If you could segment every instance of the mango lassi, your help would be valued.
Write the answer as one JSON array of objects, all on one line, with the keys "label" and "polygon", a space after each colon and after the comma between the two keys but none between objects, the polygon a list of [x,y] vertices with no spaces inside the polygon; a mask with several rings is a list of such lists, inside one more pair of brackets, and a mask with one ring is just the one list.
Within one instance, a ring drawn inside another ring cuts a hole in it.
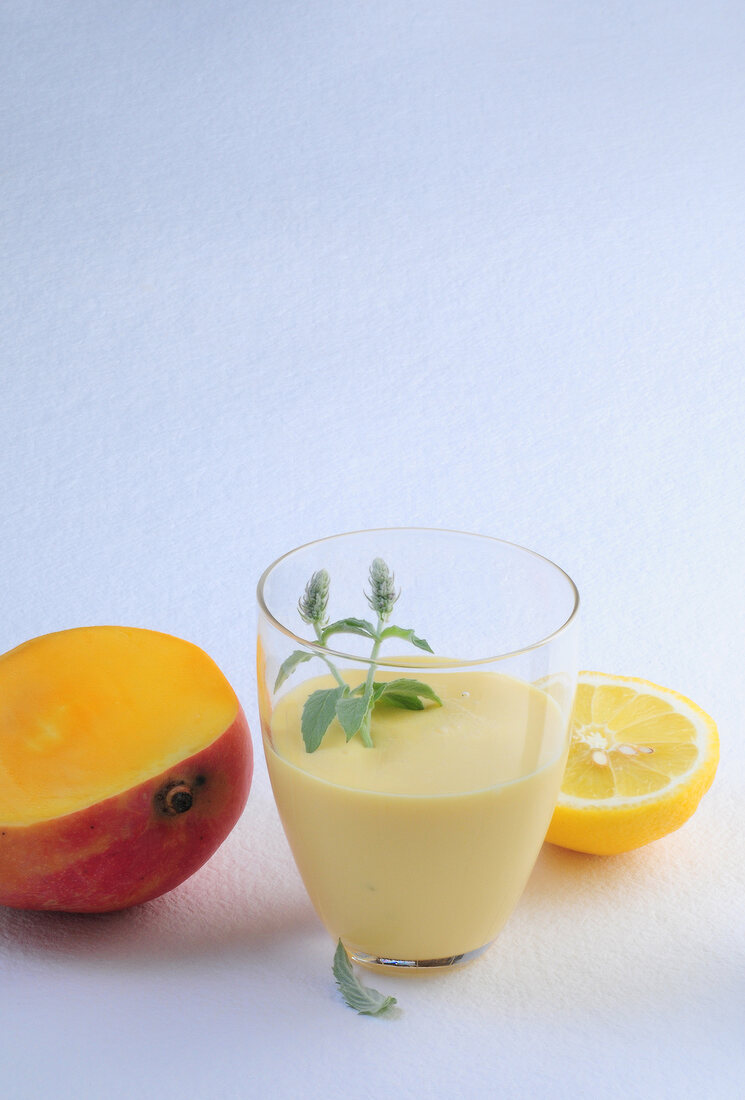
[{"label": "mango lassi", "polygon": [[[265,754],[277,806],[298,867],[315,908],[328,930],[359,958],[429,963],[471,953],[489,944],[510,915],[523,890],[547,830],[561,782],[568,743],[567,722],[549,694],[517,679],[489,671],[437,671],[427,668],[426,680],[444,702],[415,712],[381,704],[373,711],[371,731],[374,748],[365,747],[358,736],[348,742],[335,719],[317,751],[307,754],[301,734],[302,707],[311,691],[335,685],[330,675],[306,681],[280,697],[265,728]],[[380,670],[375,677],[379,681],[402,674]],[[345,673],[351,687],[360,682],[361,674]]]}]

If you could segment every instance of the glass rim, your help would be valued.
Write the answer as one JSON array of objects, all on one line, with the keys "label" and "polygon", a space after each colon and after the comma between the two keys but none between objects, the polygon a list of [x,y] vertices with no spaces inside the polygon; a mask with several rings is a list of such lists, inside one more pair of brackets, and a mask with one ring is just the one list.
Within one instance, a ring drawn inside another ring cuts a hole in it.
[{"label": "glass rim", "polygon": [[259,609],[276,629],[303,648],[367,666],[422,671],[422,664],[409,663],[404,659],[371,658],[330,648],[301,637],[281,622],[269,611],[264,596],[265,585],[270,575],[286,559],[311,547],[358,535],[386,534],[411,532],[452,535],[492,542],[521,552],[545,563],[563,577],[572,591],[572,608],[568,617],[553,631],[536,641],[517,649],[478,659],[459,659],[443,658],[439,663],[436,658],[426,667],[446,669],[467,668],[499,662],[539,649],[554,640],[568,629],[577,616],[580,604],[580,597],[576,584],[566,571],[547,557],[520,544],[488,535],[454,529],[419,526],[394,526],[354,530],[310,540],[287,551],[268,565],[261,574],[256,586],[256,596]]}]

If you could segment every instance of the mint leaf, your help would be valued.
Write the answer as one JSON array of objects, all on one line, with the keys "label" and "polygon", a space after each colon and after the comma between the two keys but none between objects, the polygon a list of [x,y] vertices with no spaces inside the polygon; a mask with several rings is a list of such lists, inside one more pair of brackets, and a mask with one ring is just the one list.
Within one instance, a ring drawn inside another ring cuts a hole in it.
[{"label": "mint leaf", "polygon": [[410,695],[394,693],[386,693],[383,700],[389,705],[411,710],[424,710],[424,703],[416,695]]},{"label": "mint leaf", "polygon": [[403,638],[419,648],[433,654],[432,648],[426,640],[420,637],[416,636],[413,629],[408,629],[395,626],[389,626],[384,629],[381,635],[381,639],[392,637]]},{"label": "mint leaf", "polygon": [[345,732],[347,742],[359,731],[372,704],[372,697],[363,696],[348,696],[340,698],[336,704],[336,715]]},{"label": "mint leaf", "polygon": [[312,658],[313,654],[299,650],[295,650],[282,664],[278,672],[274,687],[275,693],[279,688],[288,678],[297,666],[301,663],[308,661]]},{"label": "mint leaf", "polygon": [[345,949],[340,939],[335,952],[333,963],[333,972],[337,985],[347,1005],[359,1014],[378,1016],[390,1010],[398,1002],[395,997],[382,995],[377,991],[365,986],[358,980],[353,971]]},{"label": "mint leaf", "polygon": [[376,699],[383,699],[393,705],[408,709],[417,710],[424,709],[422,699],[427,699],[441,706],[443,702],[430,686],[418,680],[406,678],[400,678],[377,685],[382,689]]},{"label": "mint leaf", "polygon": [[301,721],[301,729],[307,753],[314,752],[319,746],[329,726],[335,717],[337,704],[345,689],[341,687],[330,689],[324,689],[313,692],[307,699],[304,706]]},{"label": "mint leaf", "polygon": [[336,621],[330,624],[323,629],[321,637],[321,644],[325,645],[328,638],[337,633],[349,633],[364,636],[374,640],[376,638],[375,629],[372,623],[367,620],[354,618],[350,617]]}]

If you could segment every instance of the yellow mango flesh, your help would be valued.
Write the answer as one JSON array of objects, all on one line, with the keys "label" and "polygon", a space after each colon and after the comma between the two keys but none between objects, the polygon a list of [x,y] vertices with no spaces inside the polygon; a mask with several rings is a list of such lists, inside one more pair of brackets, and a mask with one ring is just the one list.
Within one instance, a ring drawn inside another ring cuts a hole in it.
[{"label": "yellow mango flesh", "polygon": [[104,626],[69,630],[33,639],[0,657],[0,824],[27,825],[56,818],[92,805],[131,788],[210,745],[235,719],[239,708],[237,698],[217,666],[197,647],[166,634],[132,628]]}]

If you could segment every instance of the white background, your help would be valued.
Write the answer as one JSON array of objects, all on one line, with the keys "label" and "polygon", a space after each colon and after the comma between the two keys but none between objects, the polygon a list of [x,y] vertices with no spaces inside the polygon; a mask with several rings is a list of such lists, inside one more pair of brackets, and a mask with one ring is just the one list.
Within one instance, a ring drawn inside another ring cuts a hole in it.
[{"label": "white background", "polygon": [[260,749],[253,667],[254,586],[261,569],[284,550],[314,537],[366,526],[426,524],[494,534],[544,552],[573,574],[583,598],[582,666],[642,676],[687,693],[717,719],[723,743],[719,775],[695,817],[677,833],[633,855],[596,860],[546,846],[521,904],[493,949],[476,964],[446,977],[379,980],[401,1003],[397,1019],[358,1018],[339,1001],[330,973],[333,946],[307,901],[279,825],[260,755],[246,815],[209,865],[171,895],[127,913],[96,917],[0,912],[0,1073],[4,1100],[157,1096],[230,1097],[733,1097],[742,1095],[745,992],[743,557],[745,282],[745,16],[739,3],[648,0],[489,3],[470,0],[210,0],[5,0],[1,10],[4,248],[1,464],[3,606],[0,650],[47,631],[103,621],[145,626],[188,637],[216,658],[242,699]]}]

